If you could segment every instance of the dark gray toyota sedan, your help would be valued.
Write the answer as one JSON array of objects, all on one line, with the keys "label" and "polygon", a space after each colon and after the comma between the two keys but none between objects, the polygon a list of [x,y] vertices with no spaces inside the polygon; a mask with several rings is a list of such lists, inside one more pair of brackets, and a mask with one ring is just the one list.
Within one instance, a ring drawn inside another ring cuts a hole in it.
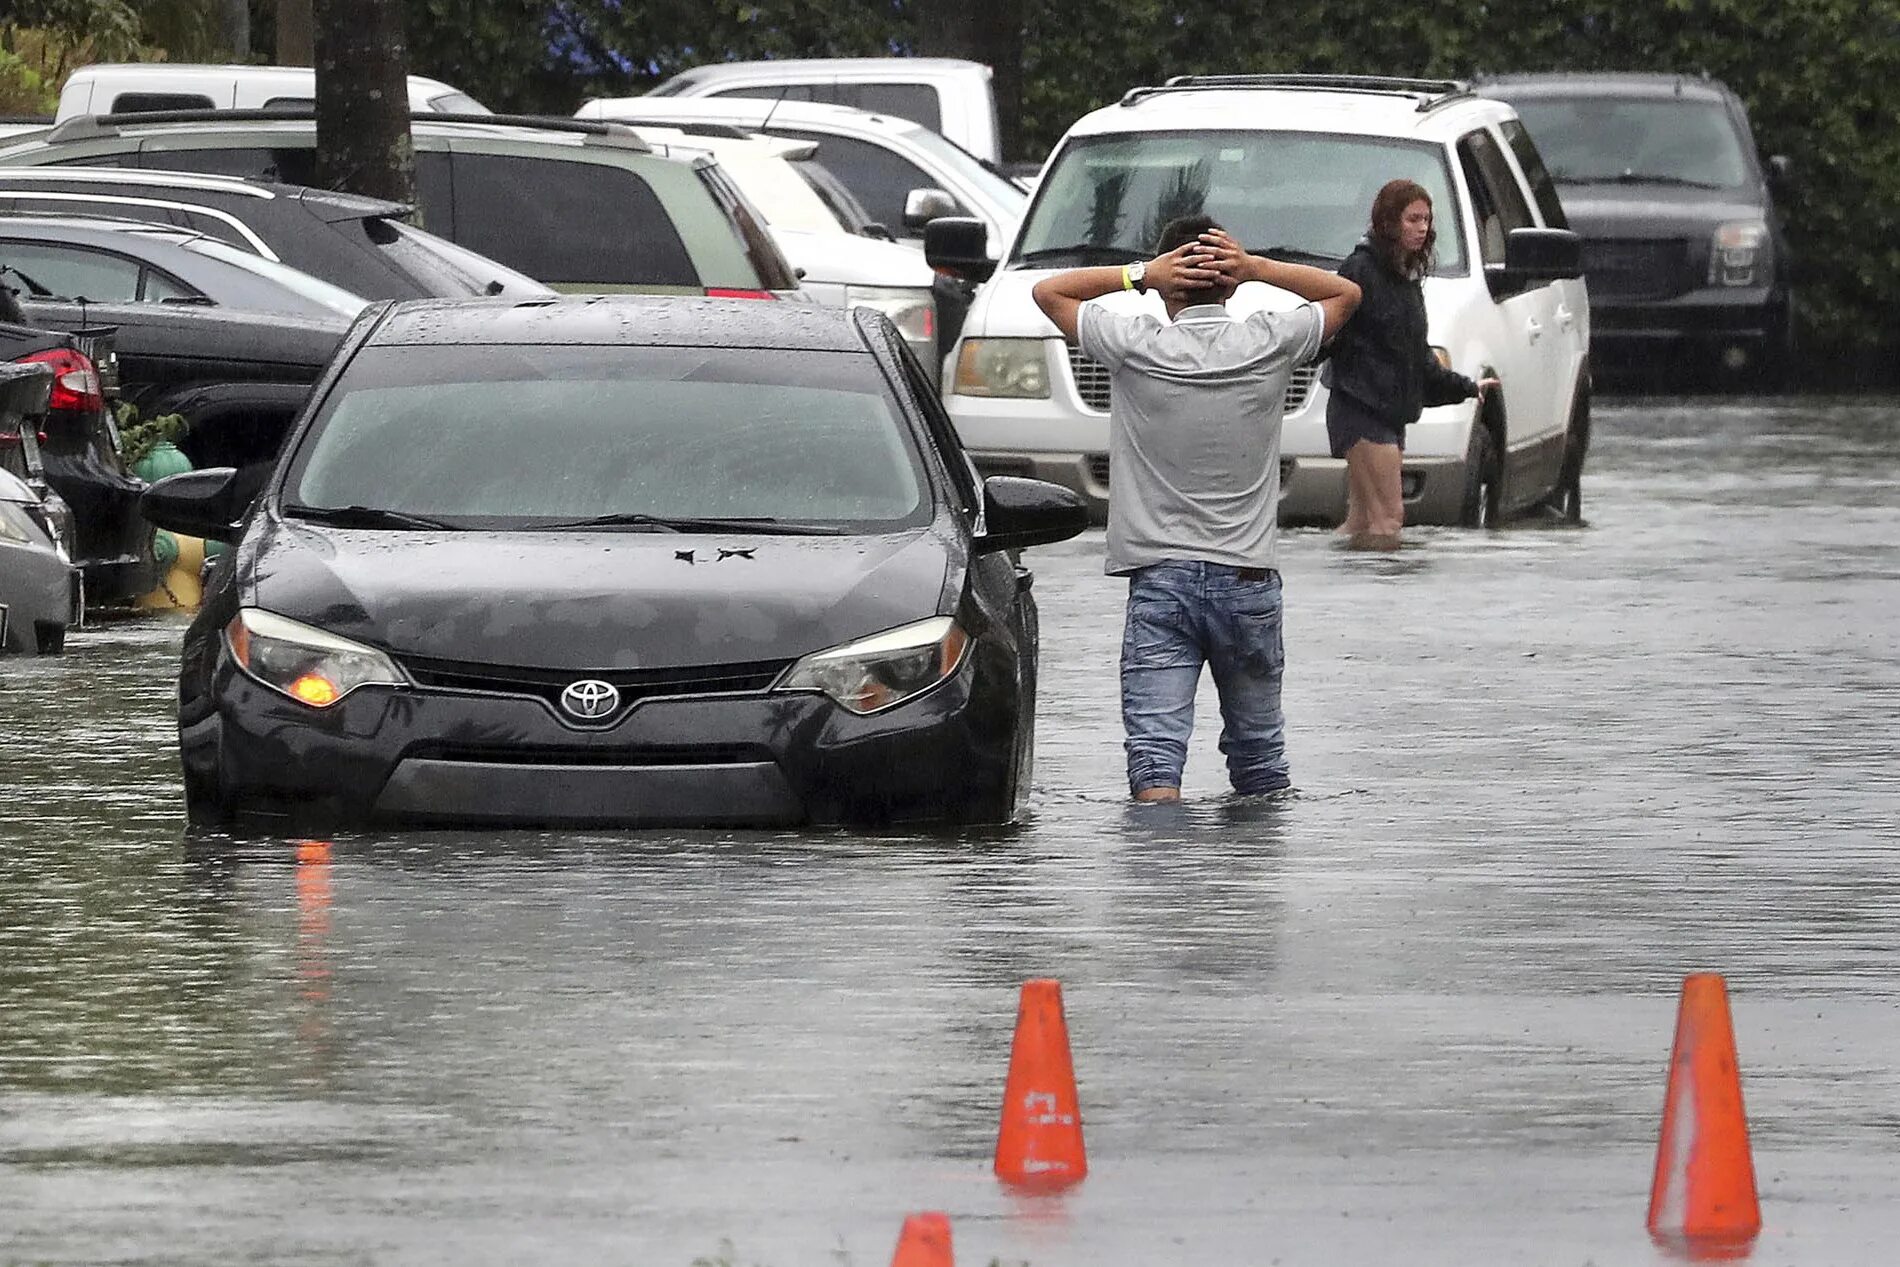
[{"label": "dark gray toyota sedan", "polygon": [[771,302],[578,297],[503,301],[419,301],[371,308],[349,333],[254,503],[230,469],[196,471],[161,481],[145,495],[148,516],[173,529],[237,542],[214,569],[182,654],[178,717],[187,806],[194,823],[246,822],[303,831],[372,823],[591,824],[1010,820],[1029,786],[1037,660],[1037,611],[1015,551],[1080,532],[1086,513],[1072,493],[1030,480],[976,480],[928,380],[883,316]]}]

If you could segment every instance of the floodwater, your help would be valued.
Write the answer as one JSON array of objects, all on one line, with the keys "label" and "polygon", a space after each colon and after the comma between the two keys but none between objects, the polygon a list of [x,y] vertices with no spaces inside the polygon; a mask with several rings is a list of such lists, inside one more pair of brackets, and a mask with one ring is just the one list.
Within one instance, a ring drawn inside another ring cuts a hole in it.
[{"label": "floodwater", "polygon": [[[109,624],[78,635],[66,658],[0,664],[0,1261],[9,1264],[884,1264],[906,1211],[946,1210],[963,1264],[1620,1264],[1676,1261],[1643,1230],[1679,983],[1692,970],[1726,975],[1765,1223],[1752,1263],[1884,1264],[1900,1225],[1900,404],[1795,398],[1769,401],[1623,400],[1599,407],[1585,528],[1416,533],[1398,557],[1346,554],[1321,532],[1287,541],[1288,707],[1297,796],[1266,806],[1226,801],[1208,701],[1179,811],[1124,806],[1115,680],[1120,601],[1094,535],[1034,555],[1044,624],[1044,693],[1033,817],[1017,831],[955,834],[449,834],[247,846],[237,859],[183,846],[169,708],[177,625]],[[1048,975],[1063,983],[1092,1173],[1060,1197],[1012,1196],[989,1173],[1019,983]]]}]

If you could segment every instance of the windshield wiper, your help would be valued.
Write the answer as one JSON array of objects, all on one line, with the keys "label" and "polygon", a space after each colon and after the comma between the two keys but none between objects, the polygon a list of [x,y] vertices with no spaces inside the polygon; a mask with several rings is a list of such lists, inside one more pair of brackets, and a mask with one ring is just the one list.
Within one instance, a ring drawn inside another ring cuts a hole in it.
[{"label": "windshield wiper", "polygon": [[1628,170],[1615,174],[1611,173],[1583,175],[1567,173],[1552,173],[1554,183],[1566,185],[1595,184],[1655,184],[1702,189],[1719,189],[1725,187],[1718,183],[1698,180],[1669,174],[1643,173]]},{"label": "windshield wiper", "polygon": [[673,532],[751,532],[770,535],[836,535],[837,529],[815,525],[785,522],[769,517],[733,517],[729,518],[656,515],[644,512],[623,512],[577,519],[537,523],[526,526],[524,530],[543,531],[597,527],[640,527]]},{"label": "windshield wiper", "polygon": [[402,512],[359,505],[340,507],[319,507],[300,504],[285,504],[282,509],[285,515],[333,526],[373,528],[382,527],[461,531],[461,526],[436,519]]},{"label": "windshield wiper", "polygon": [[1017,267],[1047,263],[1059,259],[1073,258],[1077,262],[1104,264],[1128,263],[1146,258],[1144,253],[1130,248],[1079,243],[1065,246],[1043,248],[1025,253],[1016,258]]}]

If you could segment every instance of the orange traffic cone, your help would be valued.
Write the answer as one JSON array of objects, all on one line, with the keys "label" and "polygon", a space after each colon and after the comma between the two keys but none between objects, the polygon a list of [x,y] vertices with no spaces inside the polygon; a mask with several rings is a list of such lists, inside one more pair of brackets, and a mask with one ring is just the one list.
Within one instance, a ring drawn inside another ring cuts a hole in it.
[{"label": "orange traffic cone", "polygon": [[1059,1189],[1081,1181],[1087,1172],[1082,1126],[1059,982],[1040,978],[1026,982],[1022,987],[993,1170],[1002,1181],[1029,1188]]},{"label": "orange traffic cone", "polygon": [[1717,974],[1694,974],[1684,978],[1648,1219],[1652,1236],[1693,1241],[1747,1241],[1759,1233],[1761,1222],[1734,1041],[1724,980]]},{"label": "orange traffic cone", "polygon": [[907,1216],[890,1267],[954,1267],[950,1224],[947,1216],[939,1212],[926,1212]]}]

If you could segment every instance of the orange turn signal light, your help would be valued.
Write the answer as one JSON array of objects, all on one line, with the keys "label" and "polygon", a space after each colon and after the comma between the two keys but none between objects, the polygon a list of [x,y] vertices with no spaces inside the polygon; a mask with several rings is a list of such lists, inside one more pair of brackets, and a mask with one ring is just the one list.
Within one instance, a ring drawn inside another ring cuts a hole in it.
[{"label": "orange turn signal light", "polygon": [[342,696],[335,684],[322,676],[312,673],[306,673],[293,681],[288,689],[289,694],[305,704],[320,708],[332,705]]}]

